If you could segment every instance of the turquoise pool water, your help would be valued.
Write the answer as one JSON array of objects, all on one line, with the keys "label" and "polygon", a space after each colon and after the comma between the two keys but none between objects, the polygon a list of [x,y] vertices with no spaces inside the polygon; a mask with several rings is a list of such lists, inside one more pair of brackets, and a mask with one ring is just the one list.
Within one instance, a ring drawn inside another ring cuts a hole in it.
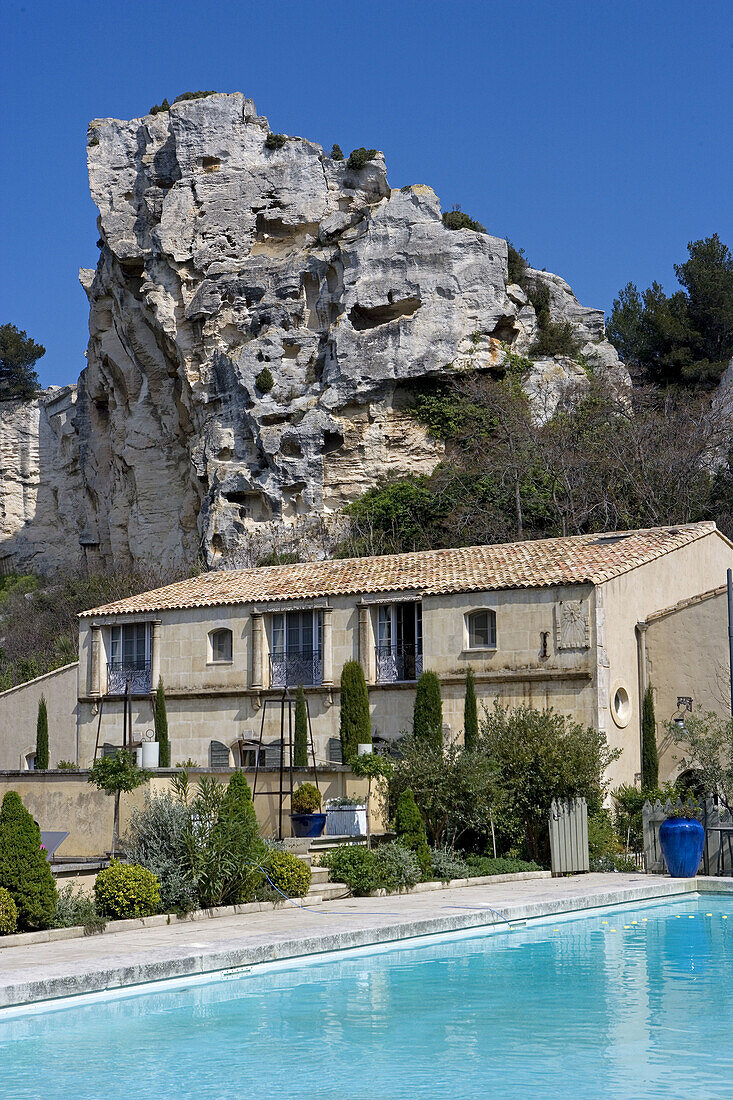
[{"label": "turquoise pool water", "polygon": [[471,933],[277,967],[222,981],[77,1004],[59,1011],[0,1018],[0,1097],[45,1098],[257,1097],[392,1100],[404,1098],[553,1097],[723,1097],[733,1093],[733,898],[711,895],[673,902],[602,911],[499,933]]}]

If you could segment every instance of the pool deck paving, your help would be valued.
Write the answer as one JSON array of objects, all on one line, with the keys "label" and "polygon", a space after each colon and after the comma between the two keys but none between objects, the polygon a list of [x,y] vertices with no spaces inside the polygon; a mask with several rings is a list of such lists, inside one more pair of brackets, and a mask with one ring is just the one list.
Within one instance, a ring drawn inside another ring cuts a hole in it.
[{"label": "pool deck paving", "polygon": [[586,909],[697,892],[733,892],[733,879],[701,878],[682,880],[635,874],[587,874],[578,876],[458,887],[434,892],[334,900],[304,908],[292,904],[273,911],[243,914],[195,923],[173,917],[170,924],[74,939],[3,948],[0,952],[0,1008],[255,965],[260,963],[503,923]]}]

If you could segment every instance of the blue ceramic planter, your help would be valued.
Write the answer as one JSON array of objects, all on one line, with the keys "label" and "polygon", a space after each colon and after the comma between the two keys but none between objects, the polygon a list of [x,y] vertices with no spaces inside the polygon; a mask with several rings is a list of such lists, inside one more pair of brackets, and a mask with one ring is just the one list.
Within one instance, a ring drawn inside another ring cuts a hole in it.
[{"label": "blue ceramic planter", "polygon": [[687,878],[694,877],[700,865],[702,856],[705,836],[703,826],[698,820],[691,818],[667,818],[660,827],[659,838],[670,876],[677,878]]},{"label": "blue ceramic planter", "polygon": [[324,830],[327,817],[326,813],[304,814],[292,813],[291,818],[293,833],[294,837],[320,837]]}]

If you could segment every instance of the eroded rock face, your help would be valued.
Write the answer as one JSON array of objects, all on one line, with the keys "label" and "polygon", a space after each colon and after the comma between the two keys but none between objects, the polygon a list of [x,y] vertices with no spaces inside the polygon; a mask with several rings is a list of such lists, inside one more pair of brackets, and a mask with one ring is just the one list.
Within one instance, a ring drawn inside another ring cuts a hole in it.
[{"label": "eroded rock face", "polygon": [[[95,120],[88,130],[89,185],[100,212],[101,255],[95,272],[81,272],[90,303],[90,343],[75,406],[84,536],[103,558],[121,563],[152,558],[173,565],[191,561],[201,552],[209,565],[239,564],[250,537],[331,516],[382,477],[430,472],[443,450],[405,411],[410,384],[453,371],[500,368],[509,349],[526,355],[538,331],[534,309],[520,286],[507,286],[507,242],[486,234],[445,229],[437,196],[425,185],[390,190],[381,153],[356,172],[326,156],[320,146],[295,136],[273,149],[267,122],[241,93],[175,103],[168,112],[129,121]],[[624,373],[604,336],[602,313],[581,307],[561,278],[531,271],[549,286],[553,318],[570,320],[583,341],[586,359],[603,370]],[[554,359],[543,363],[529,389],[550,385],[555,404],[566,384],[576,384],[580,368]]]},{"label": "eroded rock face", "polygon": [[79,464],[79,443],[75,423],[76,386],[49,388],[32,401],[0,401],[0,572],[16,570],[46,572],[78,566],[83,562],[84,502]]}]

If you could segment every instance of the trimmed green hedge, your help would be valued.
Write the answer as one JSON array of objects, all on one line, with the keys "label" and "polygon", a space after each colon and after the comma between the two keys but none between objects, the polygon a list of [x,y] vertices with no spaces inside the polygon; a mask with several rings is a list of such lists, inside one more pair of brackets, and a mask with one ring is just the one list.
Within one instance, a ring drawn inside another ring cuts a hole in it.
[{"label": "trimmed green hedge", "polygon": [[17,907],[18,929],[22,931],[33,931],[48,928],[53,923],[57,902],[57,890],[45,853],[41,848],[40,829],[24,806],[18,792],[8,791],[4,796],[0,813],[0,885],[10,893]]},{"label": "trimmed green hedge", "polygon": [[113,860],[108,868],[103,870],[96,876],[94,889],[97,912],[104,917],[112,919],[136,918],[150,916],[158,912],[160,904],[160,892],[158,880],[153,873],[138,865],[123,863]]},{"label": "trimmed green hedge", "polygon": [[267,871],[273,885],[289,898],[303,898],[308,892],[312,878],[310,867],[301,859],[289,852],[275,850],[270,853],[267,860]]}]

